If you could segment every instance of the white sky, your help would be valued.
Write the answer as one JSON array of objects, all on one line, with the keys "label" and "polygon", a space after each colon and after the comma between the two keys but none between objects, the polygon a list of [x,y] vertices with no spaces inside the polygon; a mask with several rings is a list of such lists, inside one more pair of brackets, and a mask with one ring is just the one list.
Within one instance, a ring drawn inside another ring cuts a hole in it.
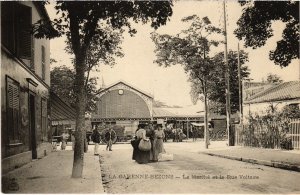
[{"label": "white sky", "polygon": [[[155,60],[154,50],[155,46],[150,37],[150,33],[154,31],[149,24],[143,25],[139,24],[135,25],[138,32],[133,38],[125,33],[122,46],[125,56],[116,60],[117,64],[113,67],[101,65],[100,72],[92,73],[99,78],[98,83],[101,84],[102,76],[107,86],[120,80],[123,80],[144,91],[154,95],[155,99],[165,102],[169,105],[177,105],[184,106],[192,104],[189,93],[191,84],[187,81],[188,77],[184,72],[182,67],[178,65],[168,68],[160,67],[152,62]],[[249,61],[246,65],[250,68],[250,77],[256,81],[261,81],[269,73],[278,74],[284,81],[299,80],[299,60],[295,60],[286,68],[282,69],[269,60],[269,50],[274,49],[278,40],[280,39],[284,25],[277,21],[273,26],[275,36],[268,40],[267,44],[263,47],[255,50],[248,48],[246,50],[249,54]],[[195,14],[201,18],[207,16],[211,20],[213,25],[223,28],[223,6],[221,1],[178,1],[174,3],[173,14],[170,21],[164,26],[161,27],[156,31],[160,34],[177,34],[188,25],[181,22],[181,18]],[[228,49],[237,50],[238,41],[233,32],[236,27],[236,23],[240,15],[242,10],[239,4],[233,1],[228,1],[227,6],[228,24],[227,22],[228,38]],[[64,52],[65,45],[64,38],[58,38],[51,41],[51,57],[60,62],[56,65],[63,65],[72,66],[70,60],[70,56]],[[47,8],[51,18],[55,17],[55,11],[50,4]],[[216,51],[223,51],[225,46],[221,44]],[[244,49],[242,41],[240,43],[240,49]]]}]

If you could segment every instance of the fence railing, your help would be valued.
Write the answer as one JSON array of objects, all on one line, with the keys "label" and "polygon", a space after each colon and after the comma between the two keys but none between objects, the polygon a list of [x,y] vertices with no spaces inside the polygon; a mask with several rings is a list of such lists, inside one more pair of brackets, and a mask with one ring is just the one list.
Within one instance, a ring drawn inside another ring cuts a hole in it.
[{"label": "fence railing", "polygon": [[[272,123],[268,123],[268,125],[264,124],[252,124],[254,130],[250,136],[248,135],[246,139],[245,134],[245,133],[251,133],[249,132],[242,132],[242,129],[240,125],[236,125],[235,128],[235,136],[236,144],[239,145],[248,146],[261,147],[264,145],[268,147],[269,148],[279,148],[281,147],[280,142],[279,135],[281,132],[280,128],[277,128],[280,126],[275,122],[270,122]],[[291,138],[292,144],[292,148],[295,149],[300,149],[300,119],[292,119],[290,120],[289,120],[287,137]],[[264,139],[256,139],[259,138],[263,138],[260,136],[263,136],[266,131],[267,128],[268,130],[268,134],[269,138],[267,143],[264,143],[260,140],[266,140]],[[243,129],[246,129],[245,125]]]},{"label": "fence railing", "polygon": [[292,140],[292,144],[294,149],[300,149],[300,119],[292,119],[289,124],[289,131],[288,135],[290,136]]}]

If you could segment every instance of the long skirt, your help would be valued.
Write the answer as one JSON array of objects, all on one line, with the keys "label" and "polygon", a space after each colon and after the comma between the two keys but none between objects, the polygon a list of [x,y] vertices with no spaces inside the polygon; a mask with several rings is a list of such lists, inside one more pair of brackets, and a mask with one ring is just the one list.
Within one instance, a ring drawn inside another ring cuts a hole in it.
[{"label": "long skirt", "polygon": [[164,147],[163,146],[163,139],[154,139],[153,144],[153,160],[156,161],[158,160],[158,157],[159,153],[164,153],[165,151]]},{"label": "long skirt", "polygon": [[132,159],[141,164],[144,164],[149,162],[150,160],[150,151],[143,151],[139,150],[138,146],[140,142],[140,140],[132,140],[131,143],[133,147],[133,152]]}]

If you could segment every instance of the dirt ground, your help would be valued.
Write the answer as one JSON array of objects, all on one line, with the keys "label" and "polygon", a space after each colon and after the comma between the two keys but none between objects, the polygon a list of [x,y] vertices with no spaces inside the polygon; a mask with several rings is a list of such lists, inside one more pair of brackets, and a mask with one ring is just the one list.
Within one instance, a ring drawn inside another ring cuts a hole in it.
[{"label": "dirt ground", "polygon": [[300,192],[300,188],[298,184],[300,177],[300,173],[268,167],[216,157],[201,154],[199,151],[202,146],[201,142],[187,143],[171,143],[164,144],[167,152],[174,154],[174,160],[172,161],[151,163],[147,164],[139,164],[132,160],[132,148],[130,144],[123,144],[113,145],[113,152],[106,151],[104,146],[101,146],[101,154],[100,159],[104,188],[107,193],[116,193],[120,194],[129,193],[174,193],[178,194],[195,193],[295,193]]}]

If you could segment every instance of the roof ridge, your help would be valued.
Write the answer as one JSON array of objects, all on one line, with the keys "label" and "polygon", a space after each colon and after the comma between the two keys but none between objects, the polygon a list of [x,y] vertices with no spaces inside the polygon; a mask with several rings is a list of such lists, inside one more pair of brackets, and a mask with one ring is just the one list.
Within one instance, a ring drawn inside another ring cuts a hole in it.
[{"label": "roof ridge", "polygon": [[250,97],[247,101],[250,101],[262,95],[263,95],[268,92],[282,84],[283,83],[278,83],[280,84],[277,84],[266,89]]},{"label": "roof ridge", "polygon": [[[296,85],[300,84],[300,81],[287,81],[289,82],[284,82],[269,88],[255,95],[245,102],[246,103],[254,103],[271,101],[276,101],[281,98],[285,98],[288,96],[294,96],[296,99],[298,94],[292,93],[296,91],[289,92],[291,91],[289,91],[287,92],[286,90],[291,87],[293,87]],[[259,98],[264,99],[262,98],[266,98],[267,95],[271,96],[271,98],[269,97],[268,96],[269,100],[259,100]],[[290,93],[289,95],[285,95],[288,93]],[[297,89],[296,92],[298,91]],[[273,98],[272,96],[273,94]],[[300,92],[300,89],[299,90]]]},{"label": "roof ridge", "polygon": [[148,93],[143,90],[142,90],[135,86],[131,84],[130,84],[127,82],[123,80],[119,80],[119,81],[113,83],[107,87],[100,91],[100,92],[108,90],[108,89],[113,87],[114,86],[120,84],[118,83],[122,83],[135,90],[149,97],[153,98],[153,97],[152,95]]}]

